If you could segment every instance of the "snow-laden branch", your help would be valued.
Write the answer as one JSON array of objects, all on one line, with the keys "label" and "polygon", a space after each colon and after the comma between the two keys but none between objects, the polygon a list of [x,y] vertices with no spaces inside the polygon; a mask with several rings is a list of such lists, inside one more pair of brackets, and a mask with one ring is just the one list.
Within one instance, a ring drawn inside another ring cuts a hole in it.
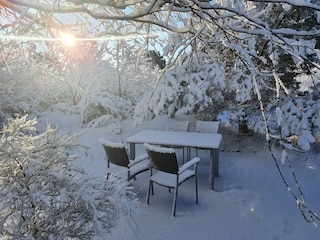
[{"label": "snow-laden branch", "polygon": [[253,2],[271,3],[285,3],[292,6],[303,7],[304,7],[320,11],[320,5],[316,5],[309,2],[310,1],[306,1],[288,0],[247,0]]},{"label": "snow-laden branch", "polygon": [[[213,23],[212,19],[231,19],[235,17],[240,18],[244,18],[255,24],[263,29],[270,29],[262,19],[252,17],[245,9],[237,5],[230,6],[222,0],[220,4],[216,3],[212,4],[207,1],[178,1],[152,0],[147,1],[135,0],[126,1],[116,0],[97,0],[93,1],[79,0],[42,1],[30,0],[4,0],[2,5],[15,11],[23,12],[26,11],[32,12],[39,11],[44,13],[57,14],[85,14],[97,20],[104,20],[135,21],[153,24],[172,31],[181,33],[191,31],[190,26],[178,24],[175,20],[170,23],[169,18],[175,18],[177,14],[184,13],[186,18],[191,17],[194,13],[200,19]],[[263,1],[257,0],[250,2],[285,3],[294,6],[298,6],[318,10],[320,9],[318,5],[300,1]],[[286,30],[278,29],[276,33],[291,34]],[[313,35],[315,33],[299,32],[299,34]],[[37,20],[43,18],[43,15],[36,15]]]}]

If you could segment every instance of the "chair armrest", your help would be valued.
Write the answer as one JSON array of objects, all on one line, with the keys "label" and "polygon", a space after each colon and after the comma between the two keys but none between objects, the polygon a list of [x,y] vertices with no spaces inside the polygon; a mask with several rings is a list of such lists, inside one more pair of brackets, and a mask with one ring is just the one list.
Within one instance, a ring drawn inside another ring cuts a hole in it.
[{"label": "chair armrest", "polygon": [[178,174],[184,173],[183,172],[186,170],[192,166],[193,166],[199,163],[200,162],[200,158],[198,157],[194,157],[194,158],[187,162],[179,168]]},{"label": "chair armrest", "polygon": [[144,154],[139,156],[133,160],[131,160],[128,166],[129,167],[130,167],[138,163],[147,159],[148,159],[148,154],[146,153]]}]

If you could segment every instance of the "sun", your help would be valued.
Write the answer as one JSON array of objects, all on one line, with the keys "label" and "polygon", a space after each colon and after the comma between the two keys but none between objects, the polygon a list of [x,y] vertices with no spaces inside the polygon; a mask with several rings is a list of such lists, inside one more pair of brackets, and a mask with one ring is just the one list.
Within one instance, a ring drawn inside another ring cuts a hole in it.
[{"label": "sun", "polygon": [[61,41],[64,45],[69,46],[74,46],[76,42],[76,39],[72,34],[68,33],[61,33],[60,38]]}]

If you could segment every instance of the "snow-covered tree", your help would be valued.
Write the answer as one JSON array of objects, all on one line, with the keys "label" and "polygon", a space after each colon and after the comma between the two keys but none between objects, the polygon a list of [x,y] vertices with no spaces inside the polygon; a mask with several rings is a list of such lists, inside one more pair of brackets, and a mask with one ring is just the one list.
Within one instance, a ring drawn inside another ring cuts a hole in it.
[{"label": "snow-covered tree", "polygon": [[[58,108],[66,113],[79,114],[79,126],[87,126],[96,127],[107,124],[115,125],[115,131],[119,131],[119,121],[132,116],[136,102],[140,100],[142,95],[146,88],[151,88],[157,77],[158,69],[151,69],[151,65],[143,54],[139,55],[138,48],[128,44],[124,50],[125,42],[121,47],[121,53],[122,68],[118,73],[114,59],[110,58],[113,46],[107,46],[107,43],[99,44],[89,41],[84,42],[80,41],[71,46],[64,46],[59,42],[46,42],[46,50],[40,49],[32,42],[24,43],[17,51],[14,44],[8,45],[0,50],[2,54],[7,55],[6,59],[3,63],[0,81],[1,85],[0,94],[2,100],[1,111],[1,116],[30,113],[35,113]],[[140,63],[136,64],[136,59],[140,59]],[[121,89],[118,87],[121,80]]]},{"label": "snow-covered tree", "polygon": [[[57,69],[58,62],[54,55],[49,52],[40,52],[36,50],[35,44],[30,42],[18,44],[13,44],[11,41],[11,44],[6,44],[6,47],[1,48],[0,52],[5,57],[5,61],[1,68],[1,74],[0,83],[2,87],[0,91],[1,99],[1,108],[3,112],[12,116],[16,113],[21,114],[38,111],[41,111],[56,103],[59,99],[63,99],[63,85],[59,79],[59,75]],[[60,88],[60,92],[56,90]]]},{"label": "snow-covered tree", "polygon": [[[168,68],[178,66],[173,64],[176,58],[183,57],[183,52],[191,56],[205,50],[211,58],[225,68],[228,84],[233,90],[228,90],[240,102],[251,100],[260,102],[266,88],[276,95],[277,82],[281,81],[280,89],[289,87],[281,76],[294,76],[295,69],[281,68],[282,56],[286,56],[291,61],[290,68],[294,65],[320,67],[317,61],[319,53],[317,42],[319,27],[319,18],[317,13],[320,8],[316,1],[293,1],[289,0],[277,2],[265,0],[240,1],[236,0],[202,1],[189,0],[185,1],[158,1],[154,0],[144,1],[106,1],[64,0],[53,2],[44,0],[38,3],[23,0],[19,1],[7,0],[2,3],[2,18],[21,16],[23,21],[19,29],[25,30],[23,36],[34,35],[47,35],[56,39],[62,29],[74,32],[83,39],[83,33],[78,33],[80,27],[86,25],[93,31],[85,31],[84,39],[104,39],[112,35],[121,39],[130,39],[143,37],[149,40],[158,38],[166,42],[168,34],[173,41],[168,42],[165,52],[168,59]],[[12,24],[3,24],[3,29],[8,34],[22,35]],[[278,24],[271,16],[275,11],[281,19],[285,19],[282,24]],[[62,13],[70,17],[65,21],[59,21]],[[153,105],[155,113],[157,108],[161,108],[162,102],[159,106]],[[36,31],[38,26],[44,32]],[[229,62],[223,66],[223,59]],[[259,103],[262,108],[264,103]],[[316,74],[313,78],[319,78]]]},{"label": "snow-covered tree", "polygon": [[198,53],[189,57],[179,66],[166,72],[162,76],[153,92],[149,91],[150,92],[146,95],[150,101],[142,101],[137,108],[135,115],[137,122],[142,121],[143,117],[149,116],[150,117],[161,114],[166,114],[173,117],[176,113],[184,114],[193,113],[200,114],[207,108],[213,108],[216,103],[225,101],[224,100],[222,93],[226,87],[225,84],[225,74],[222,67],[215,61],[206,54]]},{"label": "snow-covered tree", "polygon": [[118,179],[91,177],[82,169],[76,166],[75,162],[76,156],[72,154],[72,150],[77,147],[76,142],[77,136],[70,136],[65,133],[60,133],[48,125],[46,130],[42,133],[37,133],[36,127],[36,119],[29,120],[25,117],[10,119],[1,132],[0,145],[0,233],[1,239],[92,239],[97,238],[106,239],[111,230],[116,227],[119,216],[137,210],[138,204],[135,195],[129,187],[127,182]]}]

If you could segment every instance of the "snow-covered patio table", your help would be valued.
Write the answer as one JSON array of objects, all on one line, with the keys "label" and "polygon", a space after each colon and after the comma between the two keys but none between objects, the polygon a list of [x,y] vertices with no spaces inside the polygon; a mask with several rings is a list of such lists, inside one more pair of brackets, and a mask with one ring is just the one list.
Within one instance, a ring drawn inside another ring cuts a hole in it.
[{"label": "snow-covered patio table", "polygon": [[180,132],[160,130],[144,130],[132,136],[127,138],[127,141],[130,145],[130,149],[131,159],[135,159],[135,145],[138,144],[148,143],[150,144],[172,146],[178,146],[210,150],[209,178],[209,188],[214,189],[214,177],[219,175],[219,149],[222,139],[222,135],[217,133],[209,133],[187,132]]}]

